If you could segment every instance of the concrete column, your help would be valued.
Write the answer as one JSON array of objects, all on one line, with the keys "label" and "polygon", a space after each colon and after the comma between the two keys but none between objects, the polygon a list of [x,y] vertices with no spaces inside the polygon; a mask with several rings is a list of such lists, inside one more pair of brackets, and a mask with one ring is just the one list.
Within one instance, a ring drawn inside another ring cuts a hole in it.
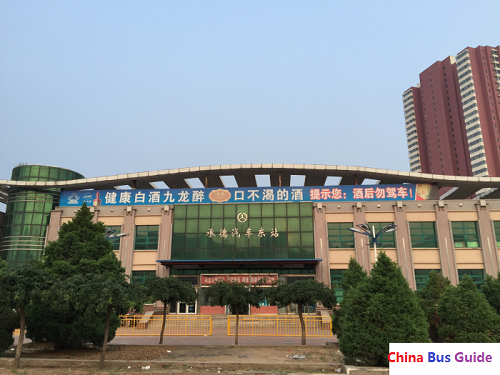
[{"label": "concrete column", "polygon": [[480,237],[482,253],[483,257],[484,269],[486,273],[495,277],[496,279],[499,269],[499,265],[498,252],[496,244],[496,238],[491,219],[488,205],[485,202],[479,201],[476,206],[478,217],[478,228]]},{"label": "concrete column", "polygon": [[99,212],[99,208],[95,207],[90,207],[90,210],[93,214],[92,222],[95,223],[99,222],[98,221]]},{"label": "concrete column", "polygon": [[51,241],[56,241],[58,238],[58,232],[60,228],[61,217],[62,215],[62,211],[58,210],[54,210],[52,211],[51,211],[49,224],[47,230],[45,242],[45,246],[47,246],[48,242]]},{"label": "concrete column", "polygon": [[[159,231],[159,243],[157,255],[157,260],[171,260],[172,229],[173,217],[173,206],[165,206],[161,211],[161,221]],[[164,266],[157,262],[157,276],[162,277],[168,277],[170,274],[170,269]]]},{"label": "concrete column", "polygon": [[322,261],[316,265],[316,280],[323,283],[328,286],[330,286],[330,267],[328,243],[327,226],[325,213],[326,209],[321,204],[317,204],[313,209],[314,234],[315,254],[315,259],[322,259]]},{"label": "concrete column", "polygon": [[416,285],[413,261],[411,245],[411,242],[406,214],[406,207],[399,202],[400,204],[394,206],[395,223],[397,227],[395,234],[397,253],[398,264],[401,268],[403,274],[407,280],[411,288],[415,291]]},{"label": "concrete column", "polygon": [[435,223],[438,240],[438,244],[442,274],[450,279],[452,285],[458,285],[458,280],[457,269],[454,245],[450,222],[448,219],[447,205],[443,201],[439,201],[435,206],[436,218],[436,223]]},{"label": "concrete column", "polygon": [[[370,241],[369,237],[364,235],[360,234],[354,232],[355,252],[355,257],[358,262],[369,275],[371,270],[371,262],[369,242]],[[357,202],[353,207],[354,217],[354,225],[366,223],[365,213],[365,209],[361,202]]]},{"label": "concrete column", "polygon": [[127,275],[131,275],[132,269],[133,256],[135,239],[135,209],[132,208],[130,211],[124,210],[123,233],[127,233],[130,235],[123,238],[120,246],[119,257],[120,262],[121,260],[122,267],[124,267]]}]

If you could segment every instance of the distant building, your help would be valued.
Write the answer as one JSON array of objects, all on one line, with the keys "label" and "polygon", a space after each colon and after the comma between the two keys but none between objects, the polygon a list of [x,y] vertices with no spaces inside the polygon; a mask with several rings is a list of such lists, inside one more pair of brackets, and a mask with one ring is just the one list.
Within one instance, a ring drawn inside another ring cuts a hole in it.
[{"label": "distant building", "polygon": [[442,61],[438,61],[421,73],[419,84],[406,90],[403,95],[403,100],[410,168],[414,172],[462,176],[485,176],[496,177],[500,176],[500,138],[499,134],[500,96],[500,65],[499,61],[500,47],[480,46],[476,48],[467,47],[456,56],[450,56]]}]

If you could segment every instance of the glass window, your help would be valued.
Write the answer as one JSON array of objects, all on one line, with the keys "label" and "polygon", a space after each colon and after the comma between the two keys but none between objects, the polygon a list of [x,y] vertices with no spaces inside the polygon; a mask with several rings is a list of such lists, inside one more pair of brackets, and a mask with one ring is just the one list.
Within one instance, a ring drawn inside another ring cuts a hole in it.
[{"label": "glass window", "polygon": [[500,221],[495,221],[494,224],[495,236],[496,234],[497,247],[500,247]]},{"label": "glass window", "polygon": [[[121,233],[121,226],[107,226],[106,229],[106,236],[108,237],[108,241],[112,244],[113,250],[118,251],[120,246],[120,238],[118,237],[111,237],[111,238],[108,236],[115,236]],[[112,231],[110,232],[107,231]]]},{"label": "glass window", "polygon": [[[429,280],[429,274],[432,270],[430,269],[419,270],[415,269],[415,274],[416,284],[417,290],[421,290]],[[438,273],[442,271],[440,270],[434,270]]]},{"label": "glass window", "polygon": [[410,222],[409,226],[410,226],[411,243],[413,248],[437,248],[437,241],[434,222]]},{"label": "glass window", "polygon": [[329,248],[354,248],[354,233],[348,229],[353,227],[353,223],[328,223],[328,234]]},{"label": "glass window", "polygon": [[[293,203],[267,204],[256,203],[252,204],[221,204],[184,206],[184,210],[175,209],[173,226],[172,259],[197,259],[201,260],[216,259],[291,259],[314,258],[314,244],[312,210],[310,215],[305,206],[312,203]],[[239,218],[238,214],[247,214]]]},{"label": "glass window", "polygon": [[[388,232],[390,233],[385,233],[378,236],[377,241],[377,247],[384,248],[396,248],[396,246],[394,232]],[[368,223],[369,227],[373,230],[373,226],[375,230],[375,234],[377,234],[383,228],[387,225],[389,224],[393,224],[394,223],[386,222],[382,222],[378,223]]]},{"label": "glass window", "polygon": [[135,241],[135,250],[157,250],[158,245],[159,225],[144,225],[140,226],[136,226]]},{"label": "glass window", "polygon": [[146,280],[146,279],[153,278],[156,276],[156,271],[132,271],[132,282],[144,284]]},{"label": "glass window", "polygon": [[484,270],[482,269],[459,269],[458,271],[459,281],[461,281],[465,275],[469,275],[473,280],[477,287],[480,289],[482,284],[484,284],[485,280]]},{"label": "glass window", "polygon": [[340,269],[332,269],[330,270],[331,282],[331,287],[335,292],[336,297],[337,299],[337,303],[340,303],[343,299],[344,290],[342,289],[341,284],[343,277],[343,275],[346,270],[344,269],[338,270]]},{"label": "glass window", "polygon": [[452,222],[452,228],[454,244],[455,248],[476,248],[480,247],[478,233],[477,228],[477,224],[474,220],[469,222]]}]

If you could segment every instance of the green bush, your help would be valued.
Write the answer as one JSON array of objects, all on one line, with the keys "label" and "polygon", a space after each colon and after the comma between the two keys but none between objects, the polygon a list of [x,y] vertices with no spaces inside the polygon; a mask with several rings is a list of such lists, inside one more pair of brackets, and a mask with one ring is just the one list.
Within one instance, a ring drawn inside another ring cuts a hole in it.
[{"label": "green bush", "polygon": [[491,276],[492,275],[487,275],[485,282],[486,283],[482,285],[481,290],[492,307],[496,310],[497,314],[500,314],[500,271],[496,279]]},{"label": "green bush", "polygon": [[[26,323],[28,328],[26,336],[36,342],[41,342],[45,341],[53,343],[55,349],[59,350],[64,348],[75,349],[89,343],[99,347],[102,345],[106,320],[106,316],[101,314],[93,313],[87,311],[83,314],[77,310],[60,312],[54,309],[46,309],[45,305],[38,304],[29,306],[26,313]],[[111,317],[108,338],[110,342],[115,336],[116,331],[120,324],[120,320],[117,315],[113,313]]]},{"label": "green bush", "polygon": [[484,295],[479,291],[471,278],[466,275],[460,282],[457,287],[448,287],[443,293],[437,310],[441,325],[438,330],[440,341],[445,342],[472,343],[495,343],[500,342],[500,317],[489,303]]},{"label": "green bush", "polygon": [[2,355],[9,347],[14,342],[13,337],[13,331],[19,327],[20,318],[18,314],[8,309],[4,308],[0,308],[0,355]]},{"label": "green bush", "polygon": [[423,312],[419,305],[417,297],[410,288],[400,269],[383,251],[379,256],[370,276],[362,280],[345,294],[341,307],[341,313],[339,345],[347,364],[378,366],[388,366],[387,354],[389,350],[389,342],[426,343],[430,342],[428,335],[428,325]]}]

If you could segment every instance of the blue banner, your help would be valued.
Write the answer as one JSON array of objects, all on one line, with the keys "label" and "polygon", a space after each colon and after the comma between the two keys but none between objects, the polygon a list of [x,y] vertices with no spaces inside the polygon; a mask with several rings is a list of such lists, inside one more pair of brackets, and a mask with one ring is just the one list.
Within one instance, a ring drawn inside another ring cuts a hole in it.
[{"label": "blue banner", "polygon": [[62,192],[59,205],[63,207],[80,207],[85,201],[88,206],[166,205],[177,204],[247,203],[311,202],[338,202],[361,201],[409,201],[429,199],[429,195],[432,186],[427,184],[391,184],[389,185],[352,185],[309,187],[270,187],[236,188],[164,189],[99,190],[67,191]]}]

